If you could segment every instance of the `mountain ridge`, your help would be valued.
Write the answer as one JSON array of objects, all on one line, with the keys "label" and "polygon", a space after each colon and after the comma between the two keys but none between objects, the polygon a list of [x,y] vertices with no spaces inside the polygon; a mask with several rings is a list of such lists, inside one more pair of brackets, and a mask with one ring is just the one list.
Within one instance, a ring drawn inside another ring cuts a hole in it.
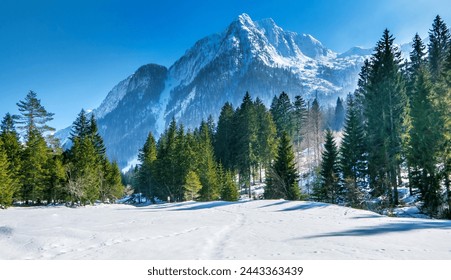
[{"label": "mountain ridge", "polygon": [[[338,96],[343,96],[355,89],[359,72],[364,60],[372,51],[362,49],[352,48],[347,52],[339,54],[327,48],[313,36],[284,30],[271,19],[253,21],[248,14],[242,14],[229,24],[225,30],[205,37],[199,40],[168,68],[157,64],[147,64],[140,67],[134,73],[117,84],[108,94],[99,107],[93,110],[99,125],[99,131],[104,139],[109,158],[117,161],[121,167],[125,167],[129,161],[135,158],[149,131],[158,137],[173,117],[187,128],[193,128],[210,115],[216,119],[224,102],[231,102],[235,107],[239,104],[245,92],[249,91],[254,98],[259,97],[268,107],[274,95],[284,91],[292,97],[299,94],[310,102],[316,95],[322,105],[332,104]],[[55,134],[67,145],[68,128]]]}]

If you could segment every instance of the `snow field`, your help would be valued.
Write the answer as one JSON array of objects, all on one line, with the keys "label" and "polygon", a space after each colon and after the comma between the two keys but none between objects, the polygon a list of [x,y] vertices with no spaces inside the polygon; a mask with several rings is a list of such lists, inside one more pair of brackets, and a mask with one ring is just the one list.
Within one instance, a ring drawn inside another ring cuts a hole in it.
[{"label": "snow field", "polygon": [[407,218],[394,218],[378,215],[372,212],[321,203],[277,200],[261,200],[231,203],[219,201],[213,202],[191,202],[163,204],[140,207],[125,205],[102,205],[78,208],[54,207],[12,208],[0,212],[0,259],[7,260],[35,259],[104,260],[149,259],[160,260],[269,260],[308,259],[312,260],[385,259],[391,260],[440,259],[451,260],[451,221]]}]

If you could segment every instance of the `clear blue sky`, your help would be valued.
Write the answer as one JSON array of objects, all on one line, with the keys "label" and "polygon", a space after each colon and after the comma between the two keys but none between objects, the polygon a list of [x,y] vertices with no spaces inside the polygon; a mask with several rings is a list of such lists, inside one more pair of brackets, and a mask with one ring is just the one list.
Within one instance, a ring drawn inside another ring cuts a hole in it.
[{"label": "clear blue sky", "polygon": [[422,37],[426,37],[435,15],[440,14],[447,24],[451,26],[451,5],[449,0],[380,0],[376,1],[354,0],[319,1],[305,0],[229,0],[225,1],[187,0],[138,1],[132,0],[67,0],[63,1],[53,0],[0,0],[0,119],[6,112],[17,113],[16,103],[24,98],[29,90],[34,90],[48,111],[55,113],[55,120],[50,124],[60,130],[72,123],[81,108],[90,109],[97,107],[112,87],[132,73],[142,64],[155,63],[169,66],[199,39],[213,33],[220,32],[241,13],[247,13],[255,20],[271,17],[285,30],[311,34],[318,39],[327,47],[338,52],[343,52],[353,46],[373,47],[385,28],[390,29],[400,43],[408,42],[417,31]]}]

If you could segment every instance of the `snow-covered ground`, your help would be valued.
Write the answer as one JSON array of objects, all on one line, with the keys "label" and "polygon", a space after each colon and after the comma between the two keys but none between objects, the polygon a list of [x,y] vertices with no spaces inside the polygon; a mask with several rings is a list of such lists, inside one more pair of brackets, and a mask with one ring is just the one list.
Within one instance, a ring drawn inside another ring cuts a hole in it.
[{"label": "snow-covered ground", "polygon": [[56,207],[12,208],[0,211],[0,259],[175,259],[332,259],[451,259],[451,221],[440,220],[386,217],[370,212],[321,203],[277,200],[261,200],[237,202],[190,202],[153,205],[138,207],[127,205],[104,205],[76,208]]}]

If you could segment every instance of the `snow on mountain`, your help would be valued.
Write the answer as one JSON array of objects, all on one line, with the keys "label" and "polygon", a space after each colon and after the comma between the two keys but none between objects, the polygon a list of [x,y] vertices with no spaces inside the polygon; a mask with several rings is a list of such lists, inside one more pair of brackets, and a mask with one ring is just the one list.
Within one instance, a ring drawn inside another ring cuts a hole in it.
[{"label": "snow on mountain", "polygon": [[259,200],[255,201],[225,202],[221,201],[172,203],[136,207],[127,205],[103,205],[83,207],[76,209],[64,207],[13,207],[0,212],[0,260],[20,260],[24,259],[39,260],[63,259],[70,260],[115,260],[135,259],[150,260],[160,259],[167,260],[183,259],[194,260],[322,260],[450,260],[451,221],[410,218],[397,218],[378,215],[372,212],[322,203],[278,200]]},{"label": "snow on mountain", "polygon": [[[337,96],[344,96],[355,89],[361,65],[370,52],[356,48],[340,55],[324,46],[311,35],[285,31],[271,19],[254,21],[245,13],[238,17],[222,32],[208,36],[200,40],[169,68],[152,64],[141,67],[132,75],[114,87],[94,113],[98,119],[100,132],[104,138],[109,158],[117,161],[121,167],[127,166],[127,162],[135,158],[150,131],[158,138],[172,118],[184,124],[186,128],[192,128],[211,115],[216,119],[224,102],[230,102],[235,106],[239,105],[246,91],[254,98],[259,97],[268,107],[274,96],[284,91],[292,98],[299,94],[310,102],[316,95],[323,107],[336,101]],[[67,135],[62,132],[56,135],[62,139]]]}]

